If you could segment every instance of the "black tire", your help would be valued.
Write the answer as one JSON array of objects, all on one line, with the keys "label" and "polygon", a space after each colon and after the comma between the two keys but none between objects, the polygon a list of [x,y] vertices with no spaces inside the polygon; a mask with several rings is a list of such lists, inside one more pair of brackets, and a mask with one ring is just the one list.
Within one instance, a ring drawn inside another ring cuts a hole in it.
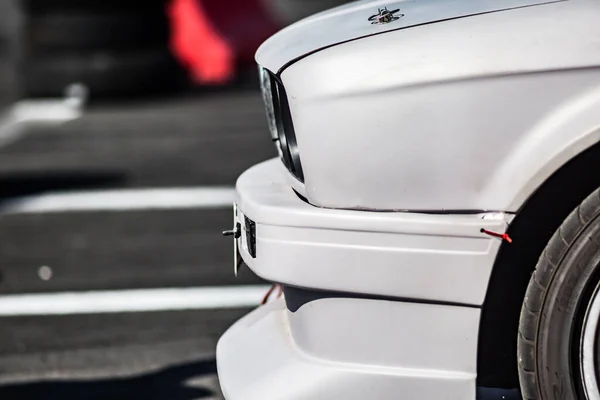
[{"label": "black tire", "polygon": [[81,83],[88,87],[91,97],[143,94],[167,90],[176,87],[180,77],[180,71],[174,59],[166,49],[153,49],[135,52],[119,53],[106,52],[81,55],[68,55],[40,58],[29,62],[24,73],[24,84],[28,95],[36,97],[41,96],[62,96],[66,88],[73,83]]},{"label": "black tire", "polygon": [[95,12],[113,12],[124,11],[138,14],[150,12],[157,12],[164,13],[164,8],[166,0],[68,0],[22,0],[22,5],[25,12],[29,15],[44,15],[48,13]]},{"label": "black tire", "polygon": [[541,256],[528,286],[521,313],[518,340],[518,369],[523,399],[564,400],[585,399],[579,351],[583,321],[593,294],[600,280],[600,190],[597,190],[587,198],[570,214],[553,236]]},{"label": "black tire", "polygon": [[167,45],[169,30],[165,15],[147,15],[115,14],[109,13],[107,14],[55,14],[33,17],[28,21],[27,32],[29,50],[35,54],[67,50],[117,50],[146,48],[150,46],[155,47],[160,44]]}]

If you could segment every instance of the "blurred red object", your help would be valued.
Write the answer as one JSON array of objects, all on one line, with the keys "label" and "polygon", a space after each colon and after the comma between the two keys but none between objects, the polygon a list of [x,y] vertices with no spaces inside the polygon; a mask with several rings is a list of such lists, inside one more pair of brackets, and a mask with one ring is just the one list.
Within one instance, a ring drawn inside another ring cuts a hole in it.
[{"label": "blurred red object", "polygon": [[169,7],[169,14],[171,22],[171,46],[173,53],[183,66],[188,69],[194,82],[206,85],[224,84],[234,79],[240,65],[253,64],[254,54],[259,45],[270,36],[281,28],[270,16],[260,0],[171,0]]}]

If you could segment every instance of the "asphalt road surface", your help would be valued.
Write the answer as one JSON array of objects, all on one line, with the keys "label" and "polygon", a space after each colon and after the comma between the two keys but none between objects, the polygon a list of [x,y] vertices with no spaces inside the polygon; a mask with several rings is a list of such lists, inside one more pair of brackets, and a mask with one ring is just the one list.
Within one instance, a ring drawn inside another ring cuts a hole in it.
[{"label": "asphalt road surface", "polygon": [[[83,117],[57,127],[32,127],[18,140],[0,149],[0,194],[5,202],[51,192],[64,193],[95,190],[122,190],[218,187],[233,187],[236,178],[243,170],[259,161],[275,156],[275,151],[270,141],[259,92],[250,89],[189,95],[174,98],[92,106]],[[0,317],[0,399],[166,399],[219,399],[214,352],[217,339],[230,324],[250,310],[251,306],[238,308],[128,312],[93,312],[71,315],[18,315]],[[116,209],[77,211],[11,213],[4,211],[0,202],[0,296],[48,294],[42,307],[52,305],[54,297],[67,292],[118,292],[133,289],[228,287],[265,284],[245,268],[237,279],[233,276],[231,239],[221,237],[220,232],[231,226],[231,206],[122,210]]]}]

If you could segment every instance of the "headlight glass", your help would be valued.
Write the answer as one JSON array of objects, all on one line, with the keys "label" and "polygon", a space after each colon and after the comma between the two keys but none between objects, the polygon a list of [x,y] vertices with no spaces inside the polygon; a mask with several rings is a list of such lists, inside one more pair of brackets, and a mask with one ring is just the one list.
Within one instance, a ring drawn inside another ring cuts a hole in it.
[{"label": "headlight glass", "polygon": [[275,108],[273,100],[273,87],[271,83],[271,76],[264,68],[259,66],[259,70],[260,82],[263,100],[264,101],[268,124],[271,136],[274,140],[278,138],[277,125],[275,113]]},{"label": "headlight glass", "polygon": [[303,173],[297,146],[295,134],[286,92],[282,82],[274,75],[264,68],[259,66],[259,72],[262,95],[264,101],[271,138],[275,143],[280,157],[283,163],[294,176],[303,182]]}]

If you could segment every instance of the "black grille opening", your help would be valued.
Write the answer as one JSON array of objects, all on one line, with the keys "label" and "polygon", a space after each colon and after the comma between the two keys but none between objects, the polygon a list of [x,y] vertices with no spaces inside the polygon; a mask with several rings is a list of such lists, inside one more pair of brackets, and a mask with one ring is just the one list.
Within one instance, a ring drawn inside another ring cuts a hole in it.
[{"label": "black grille opening", "polygon": [[244,216],[245,222],[246,246],[247,244],[248,251],[252,258],[256,258],[256,226],[255,222],[249,219],[248,217]]}]

